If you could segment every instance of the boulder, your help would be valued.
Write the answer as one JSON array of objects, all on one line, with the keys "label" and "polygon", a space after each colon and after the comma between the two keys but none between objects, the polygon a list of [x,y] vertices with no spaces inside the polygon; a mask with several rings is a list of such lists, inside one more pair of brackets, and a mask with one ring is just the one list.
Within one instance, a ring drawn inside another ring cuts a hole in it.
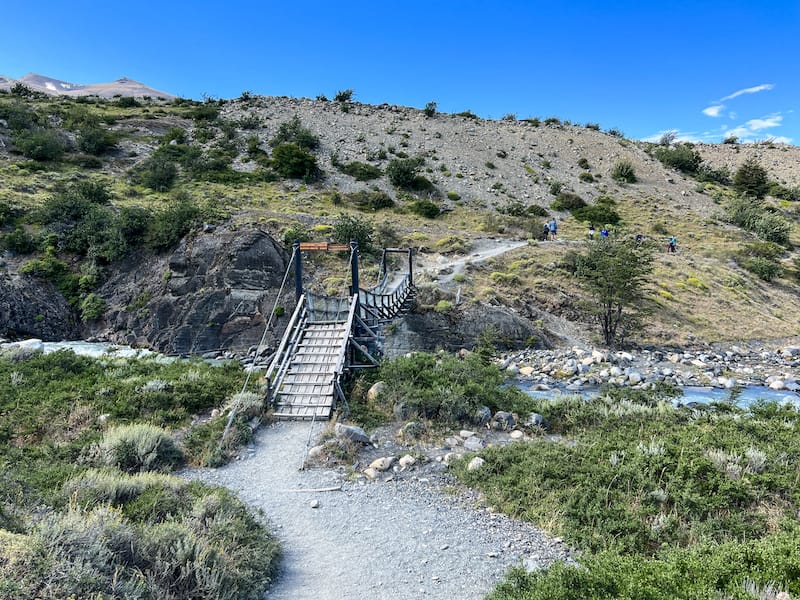
[{"label": "boulder", "polygon": [[394,456],[389,456],[387,457],[383,457],[376,459],[370,463],[369,467],[378,471],[381,472],[387,471],[393,465],[396,460]]},{"label": "boulder", "polygon": [[370,387],[367,393],[367,402],[375,402],[382,392],[385,390],[386,385],[383,381],[378,381]]},{"label": "boulder", "polygon": [[471,459],[467,466],[467,471],[476,471],[482,468],[485,463],[484,459],[476,456]]},{"label": "boulder", "polygon": [[370,440],[365,431],[361,428],[356,426],[346,425],[340,423],[336,423],[335,430],[336,435],[354,442],[364,444],[369,444]]},{"label": "boulder", "polygon": [[492,420],[493,428],[506,431],[512,429],[516,425],[515,420],[511,412],[503,411],[498,411],[494,416]]},{"label": "boulder", "polygon": [[474,420],[475,424],[480,426],[484,425],[490,421],[492,417],[491,410],[488,406],[481,406],[476,411]]},{"label": "boulder", "polygon": [[476,436],[468,438],[464,441],[464,448],[468,451],[472,452],[476,452],[484,448],[486,444],[485,444],[484,440]]}]

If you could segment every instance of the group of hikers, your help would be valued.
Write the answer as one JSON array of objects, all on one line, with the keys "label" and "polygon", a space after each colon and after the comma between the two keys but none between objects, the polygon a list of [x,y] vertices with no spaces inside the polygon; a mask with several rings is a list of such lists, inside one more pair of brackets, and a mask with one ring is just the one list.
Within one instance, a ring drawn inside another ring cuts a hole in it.
[{"label": "group of hikers", "polygon": [[[544,223],[540,236],[541,241],[558,240],[558,223],[555,217]],[[666,250],[669,254],[677,252],[678,240],[673,234],[667,242]],[[593,223],[589,223],[588,230],[588,239],[595,239],[597,232]],[[610,232],[607,226],[604,224],[600,231],[599,235],[601,239],[610,237]],[[645,240],[643,234],[639,231],[634,238],[637,243],[641,243]]]}]

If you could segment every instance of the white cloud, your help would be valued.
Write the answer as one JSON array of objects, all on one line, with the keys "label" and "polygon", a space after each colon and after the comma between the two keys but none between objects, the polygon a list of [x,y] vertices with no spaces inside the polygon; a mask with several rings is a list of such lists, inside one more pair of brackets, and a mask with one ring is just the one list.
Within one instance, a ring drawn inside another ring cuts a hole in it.
[{"label": "white cloud", "polygon": [[760,84],[762,85],[754,86],[749,88],[745,88],[737,91],[721,99],[720,102],[723,102],[737,97],[742,95],[749,94],[758,93],[758,92],[771,90],[774,88],[774,84]]},{"label": "white cloud", "polygon": [[751,130],[751,131],[756,132],[761,130],[781,126],[783,118],[780,114],[776,113],[759,119],[752,119],[746,122],[745,126]]},{"label": "white cloud", "polygon": [[721,113],[725,106],[721,104],[717,104],[708,107],[702,110],[703,113],[710,117],[719,117]]}]

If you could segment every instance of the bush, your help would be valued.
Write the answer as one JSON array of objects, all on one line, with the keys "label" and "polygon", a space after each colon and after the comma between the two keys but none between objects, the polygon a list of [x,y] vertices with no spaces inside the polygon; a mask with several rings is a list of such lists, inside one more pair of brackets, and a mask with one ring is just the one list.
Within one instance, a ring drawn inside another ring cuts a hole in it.
[{"label": "bush", "polygon": [[177,168],[173,161],[158,153],[154,154],[141,163],[134,171],[134,180],[156,192],[164,192],[169,190],[173,186],[178,174]]},{"label": "bush", "polygon": [[424,200],[417,200],[410,202],[406,205],[409,211],[424,218],[433,219],[439,216],[441,211],[438,205],[431,201],[422,199]]},{"label": "bush", "polygon": [[758,276],[761,279],[768,282],[779,276],[781,269],[780,265],[774,260],[763,257],[758,256],[744,259],[741,264],[744,268]]},{"label": "bush", "polygon": [[551,209],[561,211],[572,211],[586,206],[586,202],[581,197],[574,193],[570,192],[560,192],[554,202],[550,206]]},{"label": "bush", "polygon": [[702,160],[699,153],[689,144],[678,144],[671,147],[660,147],[656,149],[654,153],[657,159],[661,161],[667,167],[672,168],[685,173],[693,174],[697,172],[701,164]]},{"label": "bush", "polygon": [[16,254],[29,254],[35,251],[37,247],[37,239],[32,235],[22,226],[17,226],[13,232],[3,235],[0,239],[0,246]]},{"label": "bush", "polygon": [[166,250],[177,244],[183,236],[187,234],[201,218],[201,210],[190,196],[181,195],[165,209],[156,213],[151,222],[147,233],[146,242],[147,246],[154,250]]},{"label": "bush", "polygon": [[[439,419],[448,422],[473,422],[479,407],[486,405],[493,410],[509,410],[522,411],[530,405],[527,398],[516,388],[503,386],[504,376],[496,366],[487,363],[477,354],[472,354],[462,360],[450,354],[436,355],[418,353],[385,362],[376,376],[386,385],[378,401],[387,408],[411,417],[415,415],[422,418]],[[452,309],[452,303],[444,301],[437,304],[437,311],[446,312]]]},{"label": "bush", "polygon": [[424,163],[423,157],[413,157],[415,158],[397,159],[391,159],[386,169],[386,173],[391,183],[398,188],[409,189],[417,189],[418,171]]},{"label": "bush", "polygon": [[428,117],[434,117],[437,112],[437,104],[434,100],[426,104],[423,110],[424,114]]},{"label": "bush", "polygon": [[595,181],[594,177],[591,173],[587,172],[583,172],[579,174],[579,180],[587,183],[591,183]]},{"label": "bush", "polygon": [[97,447],[97,461],[99,465],[114,467],[126,473],[136,473],[144,471],[169,471],[183,462],[183,453],[168,432],[152,425],[138,423],[136,424],[119,426],[109,429]]},{"label": "bush", "polygon": [[754,229],[755,233],[763,240],[786,246],[790,246],[789,236],[793,229],[793,223],[779,214],[768,212],[764,212],[756,222]]},{"label": "bush", "polygon": [[312,153],[295,143],[282,143],[274,147],[271,161],[271,165],[280,176],[285,178],[311,180],[316,179],[319,175],[319,171],[316,158]]},{"label": "bush", "polygon": [[605,225],[613,225],[618,224],[622,219],[615,209],[605,204],[599,203],[598,204],[587,206],[573,210],[571,215],[579,221]]},{"label": "bush", "polygon": [[583,157],[578,160],[577,165],[582,169],[586,170],[590,169],[590,165],[588,161],[589,160],[584,157]]},{"label": "bush", "polygon": [[344,103],[351,102],[353,98],[354,94],[354,90],[350,89],[341,90],[337,91],[333,99],[335,102]]},{"label": "bush", "polygon": [[314,150],[318,148],[320,144],[319,138],[309,129],[303,126],[298,116],[296,116],[291,120],[281,124],[275,137],[271,139],[269,143],[273,148],[283,144],[292,143],[306,150]]},{"label": "bush", "polygon": [[347,195],[347,198],[357,206],[361,210],[375,211],[393,207],[395,204],[391,197],[385,192],[378,190],[366,191],[368,190],[360,190]]},{"label": "bush", "polygon": [[762,167],[755,158],[748,158],[737,170],[734,176],[734,187],[740,194],[745,195],[752,196],[758,199],[763,198],[769,190],[769,184],[766,170]]},{"label": "bush", "polygon": [[371,223],[357,216],[345,215],[341,214],[334,223],[332,234],[336,242],[344,244],[348,243],[353,240],[358,242],[360,252],[365,253],[373,252],[373,242],[372,238],[374,230]]},{"label": "bush", "polygon": [[381,169],[375,166],[362,162],[354,161],[349,163],[343,164],[338,167],[341,172],[351,176],[358,181],[369,181],[380,177],[383,173]]},{"label": "bush", "polygon": [[82,151],[95,156],[100,155],[115,146],[115,136],[108,131],[98,126],[89,126],[81,129],[78,138],[78,148]]},{"label": "bush", "polygon": [[621,160],[614,165],[611,170],[610,175],[614,180],[620,183],[636,183],[637,179],[634,166],[629,160]]},{"label": "bush", "polygon": [[13,141],[15,146],[25,157],[39,162],[50,161],[56,161],[61,159],[66,149],[66,143],[59,132],[52,129],[44,128],[33,128],[35,129],[20,131],[13,134]]},{"label": "bush", "polygon": [[89,293],[80,303],[81,319],[84,321],[89,321],[97,319],[103,316],[106,307],[106,303],[101,297],[94,293]]},{"label": "bush", "polygon": [[300,224],[296,224],[288,228],[283,235],[283,242],[286,247],[291,247],[296,241],[303,242],[310,241],[311,238],[306,227]]}]

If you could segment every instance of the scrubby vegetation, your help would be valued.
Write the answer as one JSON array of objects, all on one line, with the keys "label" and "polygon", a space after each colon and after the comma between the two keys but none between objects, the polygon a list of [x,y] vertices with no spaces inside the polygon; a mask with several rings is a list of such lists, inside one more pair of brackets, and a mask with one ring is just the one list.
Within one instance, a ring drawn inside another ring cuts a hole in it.
[{"label": "scrubby vegetation", "polygon": [[800,549],[794,541],[798,534],[798,467],[800,414],[793,408],[758,402],[747,410],[728,403],[696,408],[677,408],[668,401],[669,390],[650,395],[619,390],[592,400],[566,396],[536,402],[535,409],[568,444],[545,440],[488,449],[480,454],[487,462],[481,471],[468,472],[463,461],[457,470],[461,479],[485,492],[488,501],[511,514],[534,521],[584,551],[581,568],[559,565],[540,574],[515,573],[494,593],[494,598],[623,598],[748,597],[741,588],[747,580],[763,587],[769,584],[794,594],[800,592],[800,573],[796,569]]},{"label": "scrubby vegetation", "polygon": [[[174,435],[177,428],[188,428],[192,415],[221,405],[241,382],[241,370],[233,366],[211,367],[199,362],[164,363],[154,359],[90,359],[62,351],[47,355],[10,354],[0,358],[0,519],[0,596],[11,598],[235,598],[259,598],[274,576],[279,547],[264,525],[227,491],[180,479],[168,474],[177,464],[202,462],[209,450],[218,446],[219,436],[181,448]],[[235,431],[248,428],[242,423],[236,423]],[[195,439],[204,428],[195,428]]]}]

